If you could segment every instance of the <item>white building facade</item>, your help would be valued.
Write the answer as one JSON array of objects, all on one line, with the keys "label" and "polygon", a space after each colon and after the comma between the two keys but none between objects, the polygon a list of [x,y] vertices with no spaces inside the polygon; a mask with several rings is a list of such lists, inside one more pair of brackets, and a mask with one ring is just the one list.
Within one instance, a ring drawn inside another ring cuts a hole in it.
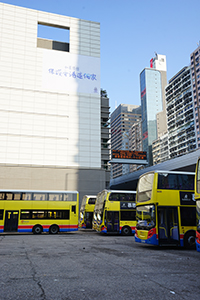
[{"label": "white building facade", "polygon": [[[101,172],[101,132],[100,123],[101,113],[100,90],[100,27],[99,23],[38,11],[0,3],[0,137],[1,141],[0,154],[0,161],[1,171],[4,175],[0,180],[0,186],[7,188],[46,189],[74,189],[89,193],[88,189],[92,184],[86,183],[84,178],[91,178],[87,174],[93,173],[93,184],[95,193],[104,188],[105,175]],[[38,26],[44,26],[58,28],[66,31],[70,39],[63,43],[58,40],[49,40],[38,35]]]}]

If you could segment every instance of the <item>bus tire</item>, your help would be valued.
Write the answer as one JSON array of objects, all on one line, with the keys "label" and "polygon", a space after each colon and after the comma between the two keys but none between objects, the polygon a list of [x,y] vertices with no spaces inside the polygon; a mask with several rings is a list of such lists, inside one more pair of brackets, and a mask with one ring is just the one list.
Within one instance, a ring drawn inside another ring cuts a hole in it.
[{"label": "bus tire", "polygon": [[195,249],[195,240],[196,234],[195,236],[195,231],[191,231],[193,230],[186,232],[186,234],[184,236],[184,247],[187,249]]},{"label": "bus tire", "polygon": [[122,235],[126,236],[131,235],[132,231],[130,227],[128,226],[124,226],[121,231]]},{"label": "bus tire", "polygon": [[42,226],[40,225],[35,225],[33,228],[33,233],[36,234],[41,234],[43,230]]},{"label": "bus tire", "polygon": [[59,227],[56,225],[51,225],[51,227],[49,229],[49,233],[52,234],[57,234],[59,231]]}]

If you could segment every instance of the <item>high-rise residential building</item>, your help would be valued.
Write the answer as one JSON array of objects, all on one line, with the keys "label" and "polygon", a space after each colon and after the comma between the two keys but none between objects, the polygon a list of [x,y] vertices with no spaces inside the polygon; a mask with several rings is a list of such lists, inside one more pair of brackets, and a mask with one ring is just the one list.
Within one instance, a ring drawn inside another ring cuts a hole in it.
[{"label": "high-rise residential building", "polygon": [[143,151],[147,152],[147,158],[149,165],[153,165],[152,150],[152,142],[157,139],[159,132],[159,136],[166,131],[166,118],[164,117],[165,113],[164,98],[163,93],[164,87],[166,80],[166,58],[164,55],[160,55],[156,54],[156,57],[150,61],[150,68],[145,68],[140,74],[140,85],[141,99],[142,119]]},{"label": "high-rise residential building", "polygon": [[[129,131],[129,150],[134,151],[142,151],[142,123],[141,121],[132,125]],[[131,164],[130,167],[130,173],[136,171],[138,169],[138,165],[135,165]]]},{"label": "high-rise residential building", "polygon": [[[89,21],[0,3],[0,137],[1,141],[0,158],[0,165],[1,173],[0,184],[1,188],[72,190],[78,190],[80,195],[96,193],[106,187],[105,171],[101,167],[101,159],[103,154],[101,150],[101,108],[100,85],[100,23]],[[53,37],[48,37],[43,33],[46,28],[64,32],[64,42],[60,37],[60,33]]]},{"label": "high-rise residential building", "polygon": [[110,177],[110,167],[109,162],[111,157],[110,148],[110,121],[109,123],[110,118],[110,114],[109,99],[107,96],[101,95],[101,168],[106,170],[106,184],[105,188],[107,188],[109,187]]},{"label": "high-rise residential building", "polygon": [[195,122],[197,133],[197,147],[200,148],[200,105],[200,44],[195,51],[190,55],[191,66],[192,80],[192,86],[194,98],[194,102],[195,116],[194,120]]},{"label": "high-rise residential building", "polygon": [[[136,105],[120,104],[113,112],[111,115],[111,150],[128,150],[129,148],[128,142],[128,138],[126,134],[123,133],[127,133],[132,125],[137,122],[141,121],[141,107]],[[114,164],[113,166],[112,164],[112,178],[114,178],[122,175],[123,173],[123,165],[118,164]]]},{"label": "high-rise residential building", "polygon": [[166,88],[166,98],[167,120],[168,129],[169,149],[169,157],[172,158],[185,154],[196,149],[197,145],[196,140],[196,130],[194,116],[194,109],[192,81],[191,74],[191,70],[190,65],[189,67],[185,67],[178,72],[174,77],[169,80],[169,83]]},{"label": "high-rise residential building", "polygon": [[168,133],[165,133],[152,142],[152,151],[153,161],[153,165],[164,162],[165,161],[169,159],[169,155],[168,140]]}]

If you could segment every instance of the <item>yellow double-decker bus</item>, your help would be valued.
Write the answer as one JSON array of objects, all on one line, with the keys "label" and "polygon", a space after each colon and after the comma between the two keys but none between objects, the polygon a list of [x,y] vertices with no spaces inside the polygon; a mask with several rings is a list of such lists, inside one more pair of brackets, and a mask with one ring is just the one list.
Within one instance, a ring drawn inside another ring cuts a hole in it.
[{"label": "yellow double-decker bus", "polygon": [[134,234],[135,232],[136,221],[135,217],[136,211],[135,199],[136,193],[135,191],[129,191],[107,190],[103,190],[102,192],[98,193],[95,206],[93,220],[93,229],[100,232],[109,233],[119,233],[123,235],[127,235]]},{"label": "yellow double-decker bus", "polygon": [[196,219],[196,205],[194,197],[194,173],[184,172],[154,171],[141,175],[138,181],[136,200],[136,217],[137,221],[135,237],[136,242],[158,245],[172,245],[183,246],[187,248],[193,248],[195,245]]},{"label": "yellow double-decker bus", "polygon": [[200,158],[198,158],[196,166],[195,181],[195,191],[196,209],[196,220],[197,224],[196,237],[196,248],[199,253],[200,251]]},{"label": "yellow double-decker bus", "polygon": [[78,230],[79,193],[75,191],[49,191],[17,190],[0,190],[0,232],[32,232],[35,234],[39,234],[43,232],[47,232],[54,234],[61,232],[74,231]]},{"label": "yellow double-decker bus", "polygon": [[92,224],[93,214],[95,206],[96,200],[96,196],[92,195],[84,195],[82,201],[80,210],[79,223],[79,227],[81,228],[88,229],[92,229]]}]

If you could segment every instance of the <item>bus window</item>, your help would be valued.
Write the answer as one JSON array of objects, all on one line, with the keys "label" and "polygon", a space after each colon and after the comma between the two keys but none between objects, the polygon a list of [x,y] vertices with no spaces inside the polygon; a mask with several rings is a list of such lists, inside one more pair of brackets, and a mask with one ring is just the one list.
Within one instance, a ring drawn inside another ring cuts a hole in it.
[{"label": "bus window", "polygon": [[138,191],[137,198],[137,202],[141,202],[150,200],[151,199],[152,189],[153,187],[154,173],[150,173],[145,176],[140,178],[140,180],[138,184]]},{"label": "bus window", "polygon": [[13,199],[16,200],[21,200],[21,193],[14,193],[13,195]]},{"label": "bus window", "polygon": [[164,173],[161,174],[162,173],[158,174],[158,189],[178,189],[178,178],[176,174],[172,174]]},{"label": "bus window", "polygon": [[44,211],[32,211],[32,218],[35,219],[40,219],[44,218]]},{"label": "bus window", "polygon": [[49,201],[62,201],[63,199],[63,195],[59,193],[58,194],[54,193],[56,194],[52,193],[49,193]]},{"label": "bus window", "polygon": [[43,201],[47,200],[47,193],[33,193],[33,200],[39,201]]},{"label": "bus window", "polygon": [[22,193],[22,200],[32,200],[32,194],[30,193]]},{"label": "bus window", "polygon": [[190,175],[186,174],[182,174],[182,175],[178,177],[179,186],[178,189],[183,190],[194,190],[194,177]]},{"label": "bus window", "polygon": [[5,199],[8,200],[13,200],[13,193],[6,193],[6,195]]},{"label": "bus window", "polygon": [[94,205],[96,201],[96,198],[91,198],[88,200],[88,204]]},{"label": "bus window", "polygon": [[121,211],[121,220],[124,221],[134,221],[136,218],[136,211]]},{"label": "bus window", "polygon": [[0,193],[0,200],[4,200],[5,198],[5,193]]},{"label": "bus window", "polygon": [[198,160],[197,177],[196,175],[197,179],[196,177],[197,183],[197,193],[200,193],[200,160]]},{"label": "bus window", "polygon": [[75,199],[76,195],[69,193],[71,194],[66,193],[62,196],[64,196],[64,199],[62,200],[67,201],[75,201]]},{"label": "bus window", "polygon": [[3,220],[3,216],[4,210],[0,210],[0,220]]},{"label": "bus window", "polygon": [[194,207],[180,207],[181,215],[181,226],[196,226],[196,208]]},{"label": "bus window", "polygon": [[25,219],[30,219],[31,217],[31,212],[29,211],[21,211],[20,219],[22,220]]}]

